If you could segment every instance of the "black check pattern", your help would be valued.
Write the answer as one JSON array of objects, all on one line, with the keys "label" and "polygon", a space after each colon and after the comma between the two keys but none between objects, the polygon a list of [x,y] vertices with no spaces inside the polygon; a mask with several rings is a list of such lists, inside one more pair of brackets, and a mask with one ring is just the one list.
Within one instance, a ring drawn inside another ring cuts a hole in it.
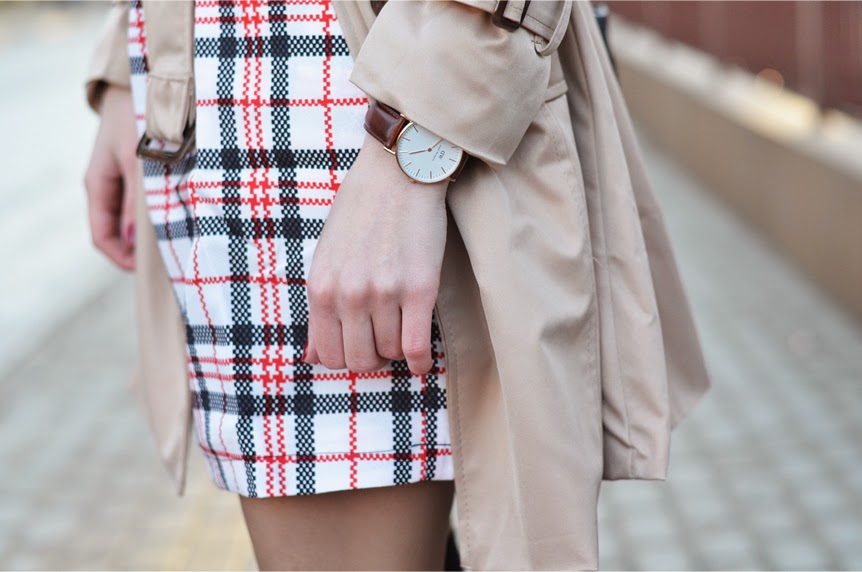
[{"label": "black check pattern", "polygon": [[[144,183],[148,206],[163,258],[187,326],[189,378],[196,433],[215,485],[249,497],[285,496],[453,478],[447,414],[445,353],[435,315],[430,333],[434,350],[434,368],[425,377],[411,374],[405,361],[392,361],[386,369],[365,374],[304,364],[300,359],[307,339],[308,311],[305,281],[316,243],[341,180],[355,158],[364,137],[362,121],[367,104],[364,94],[348,81],[352,60],[329,1],[249,1],[195,0],[196,148],[175,167],[144,161]],[[130,0],[129,54],[139,134],[143,132],[147,75],[145,15],[140,0]]]}]

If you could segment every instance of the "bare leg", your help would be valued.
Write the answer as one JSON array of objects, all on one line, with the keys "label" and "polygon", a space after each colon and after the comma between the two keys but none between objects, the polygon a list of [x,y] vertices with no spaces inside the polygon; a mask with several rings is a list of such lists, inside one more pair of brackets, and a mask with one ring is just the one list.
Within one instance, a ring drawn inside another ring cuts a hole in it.
[{"label": "bare leg", "polygon": [[424,481],[410,484],[297,496],[266,498],[239,497],[260,570],[443,570],[446,542],[449,529],[449,517],[454,491],[454,481]]}]

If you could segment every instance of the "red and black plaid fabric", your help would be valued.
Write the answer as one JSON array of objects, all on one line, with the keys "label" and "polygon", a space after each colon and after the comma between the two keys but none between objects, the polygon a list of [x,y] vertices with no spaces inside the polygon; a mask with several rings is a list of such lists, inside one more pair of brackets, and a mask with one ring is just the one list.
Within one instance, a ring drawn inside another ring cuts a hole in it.
[{"label": "red and black plaid fabric", "polygon": [[[307,338],[308,310],[305,281],[317,241],[334,197],[364,138],[362,122],[367,103],[365,95],[347,80],[353,64],[333,9],[327,0],[287,2],[195,0],[196,148],[177,166],[144,161],[146,200],[162,254],[187,326],[189,379],[197,438],[216,486],[251,498],[305,494],[453,478],[446,405],[445,355],[435,315],[431,334],[435,364],[429,375],[414,376],[404,360],[391,362],[385,369],[364,374],[309,365],[299,361]],[[145,20],[139,0],[130,0],[129,52],[139,135],[143,132],[147,65]]]}]

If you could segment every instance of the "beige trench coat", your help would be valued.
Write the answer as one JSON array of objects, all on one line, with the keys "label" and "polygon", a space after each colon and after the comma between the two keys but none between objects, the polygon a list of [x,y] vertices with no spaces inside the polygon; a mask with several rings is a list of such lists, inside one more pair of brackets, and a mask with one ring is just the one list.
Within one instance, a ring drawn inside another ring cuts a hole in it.
[{"label": "beige trench coat", "polygon": [[[602,479],[666,479],[671,432],[710,386],[695,328],[660,211],[649,182],[628,112],[588,2],[574,1],[557,51],[540,53],[548,43],[524,28],[510,33],[492,25],[488,13],[462,5],[484,2],[390,1],[377,16],[367,0],[339,0],[335,8],[355,63],[351,79],[358,87],[462,147],[474,157],[448,192],[449,227],[436,309],[447,354],[447,385],[462,563],[466,569],[598,569],[597,502]],[[140,351],[131,389],[145,411],[178,492],[182,495],[191,421],[183,327],[142,201],[138,212],[137,279]],[[193,81],[177,66],[182,51],[191,49],[191,30],[176,27],[189,2],[144,2],[150,60],[163,58],[147,90],[147,134],[174,140],[194,114]],[[92,57],[86,88],[90,106],[98,112],[99,96],[105,84],[128,85],[125,0],[117,1]]]}]

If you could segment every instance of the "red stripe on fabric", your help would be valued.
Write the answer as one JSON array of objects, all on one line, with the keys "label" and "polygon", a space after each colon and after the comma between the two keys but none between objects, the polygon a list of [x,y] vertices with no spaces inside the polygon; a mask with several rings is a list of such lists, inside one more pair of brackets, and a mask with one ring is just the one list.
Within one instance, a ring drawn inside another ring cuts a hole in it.
[{"label": "red stripe on fabric", "polygon": [[[215,188],[222,185],[226,188],[242,188],[246,183],[239,181],[231,181],[223,183],[215,182],[199,182],[196,183],[198,188]],[[303,189],[317,189],[328,190],[329,188],[327,183],[323,183],[310,181],[291,181],[292,187]],[[247,202],[244,198],[241,202]]]},{"label": "red stripe on fabric", "polygon": [[349,372],[350,386],[350,410],[351,408],[349,431],[350,455],[350,489],[358,489],[357,470],[357,428],[358,396],[356,388],[356,383],[357,379],[356,372]]},{"label": "red stripe on fabric", "polygon": [[[354,457],[359,461],[391,461],[395,459],[396,453],[369,452],[365,453],[329,453],[312,455],[295,455],[287,454],[278,456],[258,455],[239,455],[227,452],[214,451],[199,442],[198,446],[207,454],[217,457],[237,461],[247,461],[251,460],[271,464],[293,464],[301,461],[307,462],[311,456],[316,463],[327,462],[349,461]],[[452,456],[451,446],[442,446],[435,452],[435,457],[443,457]],[[409,453],[410,460],[419,460],[421,455],[417,453]],[[404,453],[398,453],[399,459],[404,458]]]},{"label": "red stripe on fabric", "polygon": [[[251,222],[256,225],[261,218],[270,217],[269,208],[260,201],[258,190],[265,196],[271,187],[265,172],[267,165],[260,165],[258,159],[266,156],[254,154],[251,150],[264,148],[260,105],[252,95],[261,93],[262,60],[262,44],[248,41],[247,48],[259,50],[244,54],[242,89],[243,96],[251,103],[242,108],[244,142],[251,160],[251,170],[248,188],[250,195]],[[245,37],[260,37],[260,23],[265,20],[256,12],[263,5],[259,0],[251,3],[241,3],[242,9],[240,20]],[[278,367],[279,358],[273,360],[270,353],[273,345],[268,337],[263,340],[262,384],[264,396],[273,393],[273,383],[277,394],[279,381],[273,378],[271,367]],[[264,443],[267,453],[271,454],[274,440],[278,447],[283,447],[283,416],[276,416],[275,440],[272,435],[272,412],[265,410],[263,422]],[[257,259],[258,271],[263,272],[268,268],[275,268],[276,261],[271,239],[266,245],[261,245],[262,239],[255,237],[254,242]],[[273,323],[270,313],[270,290],[263,282],[260,287],[260,301],[261,323],[265,326]],[[266,472],[266,496],[275,496],[275,487],[273,471],[268,465]],[[269,251],[269,261],[264,251]],[[284,483],[282,478],[280,484],[283,490]],[[284,491],[280,489],[278,495],[283,495]]]},{"label": "red stripe on fabric", "polygon": [[[201,307],[211,334],[211,348],[213,355],[217,355],[216,340],[216,329],[204,297],[203,285],[200,281],[199,248],[200,240],[193,240],[192,254],[193,270],[195,285]],[[193,169],[186,181],[185,188],[192,206],[193,218],[198,237],[202,235],[198,222],[198,196],[191,175],[195,173]],[[223,406],[222,415],[218,424],[218,435],[220,443],[223,448],[227,448],[223,430],[224,422],[227,414],[226,401]],[[233,475],[234,483],[238,483],[235,467],[231,463],[231,468]],[[225,383],[221,380],[221,392],[225,393]],[[224,375],[216,365],[217,372],[220,379]],[[221,471],[214,472],[221,475]]]},{"label": "red stripe on fabric", "polygon": [[[203,280],[200,273],[198,250],[200,240],[194,240],[193,251],[193,270],[194,278],[193,282],[196,288],[203,313],[210,331],[212,343],[211,347],[213,355],[217,355],[216,341],[216,330],[207,305],[203,290]],[[193,218],[196,229],[199,237],[202,234],[198,225],[198,205],[197,194],[193,182],[190,178],[187,183],[189,198],[192,206]],[[224,438],[223,429],[224,421],[227,414],[226,401],[223,405],[222,414],[218,426],[218,434],[222,447],[226,449],[226,443]],[[225,392],[224,375],[219,369],[216,363],[217,373],[217,377],[221,383],[221,393]],[[235,468],[231,465],[234,481],[238,482]],[[202,377],[211,378],[208,375]]]},{"label": "red stripe on fabric", "polygon": [[[175,248],[170,231],[170,224],[169,211],[165,209],[165,215],[164,219],[166,239],[170,255],[174,262],[182,278],[186,278],[183,274],[183,266],[180,262],[180,260]],[[161,190],[162,195],[165,203],[169,203],[174,189],[171,184],[171,179],[170,174],[171,170],[169,165],[165,165],[164,170],[164,183]]]},{"label": "red stripe on fabric", "polygon": [[423,405],[421,408],[422,421],[421,422],[421,447],[420,451],[422,458],[420,469],[420,480],[425,480],[427,472],[427,408],[425,405],[427,398],[427,377],[423,374],[421,377],[421,396]]},{"label": "red stripe on fabric", "polygon": [[[216,8],[221,6],[224,0],[198,0],[197,5],[202,8]],[[305,5],[319,4],[321,0],[289,0],[289,4],[294,5],[300,5],[307,4]],[[248,2],[250,0],[235,0],[236,4],[240,5]]]},{"label": "red stripe on fabric", "polygon": [[326,100],[325,98],[301,98],[297,99],[275,98],[266,99],[264,98],[257,99],[233,98],[219,98],[199,99],[197,104],[201,107],[220,107],[233,106],[240,107],[254,104],[264,107],[271,107],[275,106],[288,107],[319,107],[328,103],[334,106],[341,107],[360,107],[368,103],[368,98],[338,98]]},{"label": "red stripe on fabric", "polygon": [[[231,189],[240,189],[247,187],[247,183],[240,181],[227,181],[223,182],[215,181],[196,181],[195,185],[197,189],[207,188],[212,189],[230,188]],[[292,183],[296,188],[329,190],[329,184],[325,183],[309,181],[304,182],[300,181],[293,181]],[[174,188],[180,191],[187,189],[187,182],[183,181]],[[161,190],[146,190],[147,195],[154,195],[161,194]],[[237,200],[233,199],[226,201],[223,199],[207,199],[210,200],[220,200],[225,203],[236,204]],[[243,204],[248,204],[251,199],[239,199],[238,201]]]},{"label": "red stripe on fabric", "polygon": [[[284,197],[268,198],[261,200],[267,206],[281,206],[288,205],[311,206],[320,206],[324,207],[332,205],[332,199],[312,198],[303,198]],[[224,200],[220,198],[203,197],[198,199],[199,203],[209,205],[251,205],[251,200],[241,198],[234,200]],[[169,202],[163,205],[154,206],[151,210],[161,210],[165,209],[170,210],[184,207],[184,203],[178,200],[174,202]],[[327,183],[326,188],[330,187]]]},{"label": "red stripe on fabric", "polygon": [[[162,188],[156,189],[149,189],[144,193],[148,196],[161,196],[164,192]],[[174,186],[174,190],[178,191],[184,191],[188,189],[188,180],[180,182]]]},{"label": "red stripe on fabric", "polygon": [[[139,2],[135,11],[135,22],[139,32],[138,36],[142,57],[144,72],[149,73],[147,51],[146,32],[142,10]],[[180,263],[169,229],[169,210],[151,207],[147,210],[152,211],[164,210],[164,218],[166,233],[166,239],[169,253],[182,277],[184,278],[183,267]],[[164,184],[152,194],[162,194],[163,202],[168,205],[171,201],[171,196],[178,188],[171,186],[171,165],[164,165]],[[228,486],[220,477],[220,471],[213,470],[217,484]],[[199,429],[205,425],[200,413],[197,416]],[[203,435],[198,434],[199,440],[204,441]],[[159,142],[161,149],[165,147],[164,142]],[[180,186],[185,188],[188,184],[184,183]],[[224,440],[221,446],[225,446]]]},{"label": "red stripe on fabric", "polygon": [[[259,358],[238,358],[240,357],[224,358],[208,357],[204,356],[193,359],[190,356],[187,361],[190,363],[196,361],[202,363],[220,363],[224,365],[238,364],[245,365],[257,365],[261,364],[263,360]],[[388,373],[392,370],[382,369],[369,372],[352,372],[359,379],[364,379],[377,377],[381,377]],[[320,376],[324,379],[335,379],[332,375],[324,373]],[[437,367],[434,371],[440,374],[445,373],[445,368]],[[440,359],[442,352],[434,354],[435,359]],[[384,372],[379,374],[378,372]]]},{"label": "red stripe on fabric", "polygon": [[137,31],[137,35],[129,39],[130,43],[134,43],[139,45],[142,56],[142,60],[144,72],[148,73],[148,64],[146,46],[146,37],[142,11],[140,3],[137,3],[134,9],[133,18],[133,26]]},{"label": "red stripe on fabric", "polygon": [[258,275],[246,276],[232,275],[230,276],[196,277],[190,278],[170,278],[171,282],[175,284],[194,285],[208,285],[238,283],[250,283],[278,285],[304,285],[306,281],[302,278],[296,278],[282,277],[274,275],[270,276],[256,276]]},{"label": "red stripe on fabric", "polygon": [[[321,17],[314,15],[256,15],[248,19],[225,16],[205,17],[195,17],[195,24],[207,25],[231,23],[237,24],[238,23],[260,25],[261,23],[282,22],[305,22],[320,21]],[[242,2],[239,4],[246,4]]]},{"label": "red stripe on fabric", "polygon": [[324,2],[323,24],[325,34],[326,56],[323,63],[323,97],[325,132],[326,149],[331,159],[330,164],[330,180],[333,191],[337,191],[339,184],[336,173],[337,164],[336,159],[336,155],[333,151],[334,147],[333,137],[332,112],[333,100],[331,96],[331,72],[333,43],[330,25],[335,16],[328,11],[329,2]]},{"label": "red stripe on fabric", "polygon": [[[279,370],[274,374],[271,373],[258,375],[254,374],[241,376],[244,381],[250,379],[254,381],[263,382],[268,380],[283,383],[296,383],[294,377]],[[232,383],[236,382],[233,374],[223,374],[218,371],[214,373],[201,371],[193,374],[199,378]],[[326,381],[342,381],[351,379],[349,374],[339,376],[335,374],[316,374],[315,372],[313,382]],[[361,377],[365,379],[381,379],[394,376],[395,372],[391,369],[376,371],[374,375],[364,374]],[[288,359],[284,365],[293,365],[297,362]],[[445,369],[440,371],[445,374]]]}]

